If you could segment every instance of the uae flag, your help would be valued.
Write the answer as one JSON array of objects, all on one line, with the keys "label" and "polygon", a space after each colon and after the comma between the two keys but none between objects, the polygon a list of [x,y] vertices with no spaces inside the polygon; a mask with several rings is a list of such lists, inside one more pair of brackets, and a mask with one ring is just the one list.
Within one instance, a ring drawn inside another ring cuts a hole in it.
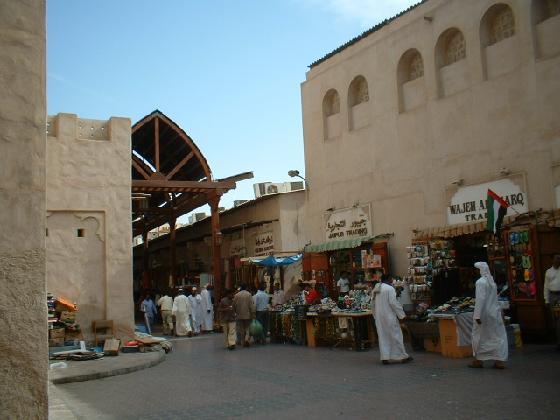
[{"label": "uae flag", "polygon": [[487,230],[491,231],[495,234],[500,230],[503,220],[503,219],[507,212],[507,208],[509,207],[508,203],[499,196],[494,192],[488,188],[487,197]]}]

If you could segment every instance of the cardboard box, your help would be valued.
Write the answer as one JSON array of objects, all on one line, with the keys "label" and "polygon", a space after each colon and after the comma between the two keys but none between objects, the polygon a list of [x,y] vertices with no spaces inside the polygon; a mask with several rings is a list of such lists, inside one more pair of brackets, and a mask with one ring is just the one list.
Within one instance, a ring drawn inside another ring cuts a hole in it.
[{"label": "cardboard box", "polygon": [[64,340],[65,336],[65,329],[63,328],[54,328],[49,330],[49,338],[52,339],[60,339]]},{"label": "cardboard box", "polygon": [[64,311],[62,311],[60,315],[60,321],[68,324],[72,324],[75,323],[76,317],[76,312]]},{"label": "cardboard box", "polygon": [[106,339],[104,344],[103,351],[106,355],[114,355],[114,356],[118,355],[118,353],[120,346],[120,340],[112,338],[108,339]]},{"label": "cardboard box", "polygon": [[54,339],[49,339],[49,347],[63,347],[64,345],[64,338],[58,338]]}]

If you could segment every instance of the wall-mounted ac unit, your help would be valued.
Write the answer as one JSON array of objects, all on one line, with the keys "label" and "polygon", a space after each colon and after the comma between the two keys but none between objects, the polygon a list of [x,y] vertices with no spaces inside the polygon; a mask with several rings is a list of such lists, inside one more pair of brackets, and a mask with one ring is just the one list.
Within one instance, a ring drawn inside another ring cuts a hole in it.
[{"label": "wall-mounted ac unit", "polygon": [[235,208],[236,207],[237,207],[249,201],[250,200],[234,200],[233,204]]}]

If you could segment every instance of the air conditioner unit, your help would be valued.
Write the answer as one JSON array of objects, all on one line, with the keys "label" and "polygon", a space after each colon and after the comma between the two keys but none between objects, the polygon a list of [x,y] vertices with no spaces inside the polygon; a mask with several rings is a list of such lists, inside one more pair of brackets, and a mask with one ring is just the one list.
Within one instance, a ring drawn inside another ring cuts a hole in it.
[{"label": "air conditioner unit", "polygon": [[304,188],[304,182],[302,181],[298,181],[300,182],[290,182],[289,189],[289,191],[294,191],[303,190]]},{"label": "air conditioner unit", "polygon": [[236,207],[237,207],[249,201],[250,200],[234,200],[233,204],[235,208]]},{"label": "air conditioner unit", "polygon": [[270,184],[272,185],[268,185],[266,189],[266,194],[275,194],[279,192],[278,185],[276,184]]},{"label": "air conditioner unit", "polygon": [[264,183],[259,183],[253,184],[255,198],[258,198],[262,196],[267,194],[267,187],[272,184],[270,183],[272,182],[262,182]]}]

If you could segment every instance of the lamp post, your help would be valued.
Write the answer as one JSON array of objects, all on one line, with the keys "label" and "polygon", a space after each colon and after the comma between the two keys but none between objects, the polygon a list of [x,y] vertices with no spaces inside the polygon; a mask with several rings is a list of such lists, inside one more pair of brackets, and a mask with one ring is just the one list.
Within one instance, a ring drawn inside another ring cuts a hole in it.
[{"label": "lamp post", "polygon": [[290,170],[289,169],[288,174],[290,177],[297,177],[303,180],[305,185],[306,189],[308,188],[308,181],[302,176],[301,176],[299,171],[297,170]]}]

